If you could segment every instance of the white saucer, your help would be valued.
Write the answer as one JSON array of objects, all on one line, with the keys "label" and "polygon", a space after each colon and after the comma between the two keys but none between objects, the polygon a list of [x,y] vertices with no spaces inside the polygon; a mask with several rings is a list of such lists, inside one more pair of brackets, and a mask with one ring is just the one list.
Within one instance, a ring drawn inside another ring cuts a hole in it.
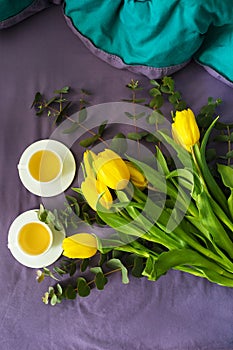
[{"label": "white saucer", "polygon": [[24,186],[32,193],[39,196],[46,197],[50,197],[55,196],[65,191],[69,187],[72,182],[74,178],[76,169],[76,165],[74,157],[70,150],[63,143],[53,140],[48,139],[44,139],[36,142],[30,145],[23,153],[20,159],[19,164],[20,165],[27,163],[28,158],[35,152],[38,150],[42,150],[46,149],[48,150],[52,150],[58,153],[62,160],[63,164],[62,174],[60,178],[50,183],[41,183],[34,180],[30,176],[25,169],[22,168],[18,169],[20,179]]},{"label": "white saucer", "polygon": [[40,268],[48,266],[55,262],[59,258],[62,253],[62,242],[65,237],[65,231],[57,231],[50,227],[52,231],[53,235],[53,242],[51,247],[48,252],[40,256],[28,256],[22,253],[14,244],[15,240],[16,240],[16,236],[21,227],[27,223],[36,221],[40,222],[37,215],[38,210],[36,209],[34,210],[30,210],[23,213],[16,218],[11,225],[9,229],[8,238],[8,247],[15,259],[23,265],[28,267],[35,268]]}]

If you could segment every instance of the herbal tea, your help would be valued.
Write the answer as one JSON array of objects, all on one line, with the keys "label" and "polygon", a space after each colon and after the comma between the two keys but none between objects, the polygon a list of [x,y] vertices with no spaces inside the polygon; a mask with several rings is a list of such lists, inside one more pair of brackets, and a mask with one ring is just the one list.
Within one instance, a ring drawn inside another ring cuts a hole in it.
[{"label": "herbal tea", "polygon": [[61,164],[60,160],[57,155],[53,152],[48,150],[40,150],[32,155],[29,162],[29,171],[32,177],[36,180],[42,182],[48,182],[56,178],[59,174],[61,170]]},{"label": "herbal tea", "polygon": [[33,222],[24,225],[19,232],[18,239],[18,243],[21,249],[26,253],[32,255],[38,255],[44,253],[48,248],[51,242],[51,237],[50,233],[46,228],[46,227],[39,223]]}]

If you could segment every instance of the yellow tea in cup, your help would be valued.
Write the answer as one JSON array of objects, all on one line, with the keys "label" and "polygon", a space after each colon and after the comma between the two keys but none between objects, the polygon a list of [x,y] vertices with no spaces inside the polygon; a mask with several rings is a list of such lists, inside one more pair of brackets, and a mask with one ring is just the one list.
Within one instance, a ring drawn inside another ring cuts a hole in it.
[{"label": "yellow tea in cup", "polygon": [[44,224],[37,222],[32,222],[24,225],[20,230],[18,236],[18,244],[21,250],[25,253],[31,255],[39,255],[44,253],[48,250],[52,243],[52,236],[51,232],[49,228],[46,228],[45,224]]},{"label": "yellow tea in cup", "polygon": [[53,152],[49,150],[40,150],[36,152],[35,152],[31,157],[28,164],[28,168],[31,175],[35,180],[42,182],[49,182],[53,180],[58,177],[61,172],[61,168],[62,166],[60,158]]}]

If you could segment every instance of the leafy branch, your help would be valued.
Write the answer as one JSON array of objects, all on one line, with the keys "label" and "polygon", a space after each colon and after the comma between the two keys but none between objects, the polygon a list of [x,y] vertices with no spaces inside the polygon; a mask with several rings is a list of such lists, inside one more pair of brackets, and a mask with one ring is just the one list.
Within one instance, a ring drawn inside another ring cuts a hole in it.
[{"label": "leafy branch", "polygon": [[[47,268],[37,271],[37,280],[40,284],[46,276],[60,282],[53,286],[49,286],[47,291],[42,298],[42,301],[46,304],[50,304],[53,306],[59,303],[64,299],[74,300],[77,296],[81,297],[85,297],[89,295],[93,287],[95,287],[99,290],[103,290],[108,282],[108,276],[115,273],[121,272],[122,278],[122,283],[125,284],[129,283],[128,272],[131,271],[133,276],[138,278],[142,277],[142,273],[145,263],[144,259],[132,254],[124,255],[124,260],[114,257],[120,254],[113,251],[107,254],[101,254],[98,264],[93,266],[92,259],[66,259],[61,263],[59,267],[55,267],[52,272]],[[69,276],[73,276],[78,269],[83,274],[88,268],[89,278],[83,275],[77,277],[73,283],[64,281],[62,282],[60,277],[69,274]],[[58,279],[55,274],[59,276]]]},{"label": "leafy branch", "polygon": [[71,112],[73,105],[72,101],[69,101],[67,97],[64,97],[64,93],[66,96],[70,92],[70,88],[66,86],[53,92],[55,95],[48,99],[49,100],[45,99],[43,95],[39,92],[36,93],[33,101],[31,107],[34,107],[37,116],[41,116],[46,113],[48,117],[52,117],[56,125],[60,124],[62,121],[67,120],[71,122],[71,126],[62,132],[65,134],[69,134],[74,132],[80,127],[86,132],[92,136],[80,141],[80,145],[84,147],[88,147],[92,145],[97,141],[104,143],[108,146],[107,142],[102,138],[107,122],[108,121],[104,121],[99,127],[97,133],[87,128],[83,124],[87,117],[87,110],[86,108],[89,103],[87,99],[91,94],[88,90],[82,89],[80,91],[81,94],[79,100],[78,120],[72,119],[69,115]]}]

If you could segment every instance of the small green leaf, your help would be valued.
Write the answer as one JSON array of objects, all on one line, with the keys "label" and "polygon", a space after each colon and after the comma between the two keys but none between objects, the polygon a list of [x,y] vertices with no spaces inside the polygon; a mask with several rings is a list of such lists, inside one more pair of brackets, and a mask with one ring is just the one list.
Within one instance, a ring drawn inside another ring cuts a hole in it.
[{"label": "small green leaf", "polygon": [[80,215],[80,207],[78,203],[74,203],[74,206],[73,204],[75,214],[78,216]]},{"label": "small green leaf", "polygon": [[230,137],[227,135],[217,135],[214,139],[214,141],[225,142],[226,142],[230,141]]},{"label": "small green leaf", "polygon": [[107,258],[107,254],[104,254],[100,253],[100,258],[98,264],[100,266],[101,266],[106,262]]},{"label": "small green leaf", "polygon": [[156,80],[152,79],[150,81],[151,86],[152,85],[158,87],[160,87],[160,85]]},{"label": "small green leaf", "polygon": [[87,283],[86,279],[82,277],[79,277],[77,280],[77,289],[79,296],[84,297],[88,296],[90,293],[90,288],[88,284]]},{"label": "small green leaf", "polygon": [[72,276],[75,274],[77,267],[76,263],[72,263],[74,264],[71,264],[69,272],[69,275]]},{"label": "small green leaf", "polygon": [[81,188],[72,187],[71,189],[75,192],[76,192],[81,195],[82,195],[82,191]]},{"label": "small green leaf", "polygon": [[161,88],[160,86],[161,92],[168,94],[170,93],[170,88],[167,86],[163,86],[162,84]]},{"label": "small green leaf", "polygon": [[55,123],[58,124],[63,120],[63,117],[65,117],[68,109],[70,107],[71,103],[72,102],[68,102],[66,105],[60,112],[56,117],[55,119]]},{"label": "small green leaf", "polygon": [[101,267],[94,267],[89,270],[96,275],[94,280],[96,285],[97,289],[102,290],[103,290],[105,285],[107,282],[108,281],[103,272]]},{"label": "small green leaf", "polygon": [[119,133],[115,135],[111,141],[110,145],[110,149],[114,151],[119,154],[123,154],[126,153],[128,147],[126,138],[124,134],[120,133]]},{"label": "small green leaf", "polygon": [[86,147],[85,148],[90,146],[96,142],[99,138],[99,135],[94,135],[94,136],[87,138],[79,142],[79,143],[82,147]]},{"label": "small green leaf", "polygon": [[128,118],[133,119],[136,117],[132,114],[128,112],[125,112],[125,114]]},{"label": "small green leaf", "polygon": [[98,272],[96,275],[95,279],[95,283],[98,290],[103,290],[108,281],[108,279],[104,276],[103,272]]},{"label": "small green leaf", "polygon": [[84,108],[80,110],[78,114],[78,120],[80,124],[86,120],[87,116],[87,110],[88,109]]},{"label": "small green leaf", "polygon": [[81,264],[80,267],[80,271],[82,272],[86,271],[86,270],[89,265],[90,259],[88,258],[84,259],[83,259]]},{"label": "small green leaf", "polygon": [[77,199],[75,197],[68,195],[66,195],[66,199],[73,204],[76,203],[77,203]]},{"label": "small green leaf", "polygon": [[[137,104],[145,102],[145,99],[143,98],[139,99],[134,99],[133,103],[134,102],[135,103],[139,103]],[[137,90],[139,90],[138,88]],[[136,89],[135,88],[135,90],[136,90]]]},{"label": "small green leaf", "polygon": [[66,298],[71,300],[75,299],[77,295],[76,292],[75,288],[71,285],[70,284],[66,287],[65,292],[65,294]]},{"label": "small green leaf", "polygon": [[125,115],[129,118],[134,120],[138,120],[145,116],[145,112],[142,112],[138,114],[132,114],[128,112],[125,112]]},{"label": "small green leaf", "polygon": [[155,124],[163,124],[165,120],[164,116],[159,112],[155,110],[156,111],[151,112],[153,113],[147,117],[147,122],[152,125]]},{"label": "small green leaf", "polygon": [[121,271],[122,275],[122,283],[124,284],[128,284],[129,282],[128,275],[128,271],[127,269],[119,259],[114,259],[116,258],[112,259],[107,262],[107,266],[110,268],[118,270],[119,269]]},{"label": "small green leaf", "polygon": [[58,90],[55,90],[54,93],[56,94],[61,94],[68,93],[70,88],[68,87],[70,86],[66,86]]},{"label": "small green leaf", "polygon": [[160,90],[156,88],[153,88],[149,90],[150,95],[156,97],[154,96],[160,95],[161,95],[161,94]]},{"label": "small green leaf", "polygon": [[55,294],[54,293],[50,300],[50,304],[53,306],[56,305],[57,301],[57,295]]},{"label": "small green leaf", "polygon": [[176,110],[181,111],[187,107],[187,104],[182,100],[180,101],[175,105],[176,109]]},{"label": "small green leaf", "polygon": [[103,274],[102,268],[99,266],[95,267],[90,268],[90,270],[92,273],[97,274],[100,272],[102,272]]},{"label": "small green leaf", "polygon": [[127,134],[127,138],[131,140],[141,140],[142,139],[142,135],[139,133],[131,132]]},{"label": "small green leaf", "polygon": [[161,106],[162,108],[162,106],[164,102],[163,96],[162,95],[158,95],[156,96],[150,101],[149,105],[152,109],[153,108],[159,109]]},{"label": "small green leaf", "polygon": [[60,275],[63,275],[67,273],[66,271],[58,267],[54,267],[53,270]]},{"label": "small green leaf", "polygon": [[103,122],[102,122],[98,129],[98,135],[101,136],[102,136],[103,133],[107,125],[108,121],[106,120]]},{"label": "small green leaf", "polygon": [[227,159],[232,158],[233,158],[233,151],[230,151],[226,153],[226,157]]},{"label": "small green leaf", "polygon": [[61,285],[59,284],[56,285],[57,289],[58,295],[62,295],[62,291],[63,293]]},{"label": "small green leaf", "polygon": [[53,296],[55,292],[53,287],[51,286],[49,286],[48,290],[50,298],[51,297]]},{"label": "small green leaf", "polygon": [[173,79],[173,78],[166,76],[162,79],[163,86],[167,86],[169,88],[170,92],[174,91],[175,83]]},{"label": "small green leaf", "polygon": [[40,92],[37,92],[35,95],[34,99],[32,103],[31,108],[37,104],[37,103],[42,101],[43,97]]},{"label": "small green leaf", "polygon": [[69,134],[74,132],[79,128],[79,124],[75,122],[73,122],[70,128],[65,129],[62,133],[65,134]]},{"label": "small green leaf", "polygon": [[148,134],[145,139],[146,141],[151,143],[155,143],[159,141],[158,138],[157,138],[152,134]]}]

